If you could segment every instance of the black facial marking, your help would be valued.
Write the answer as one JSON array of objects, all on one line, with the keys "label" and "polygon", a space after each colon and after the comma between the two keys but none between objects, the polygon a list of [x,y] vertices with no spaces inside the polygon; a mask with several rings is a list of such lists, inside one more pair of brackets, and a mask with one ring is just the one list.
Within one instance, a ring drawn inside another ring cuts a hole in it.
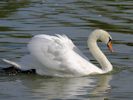
[{"label": "black facial marking", "polygon": [[109,41],[108,41],[107,45],[108,47],[108,43],[113,40],[111,38],[111,37],[109,37]]},{"label": "black facial marking", "polygon": [[112,41],[112,40],[109,36],[109,41],[108,42]]}]

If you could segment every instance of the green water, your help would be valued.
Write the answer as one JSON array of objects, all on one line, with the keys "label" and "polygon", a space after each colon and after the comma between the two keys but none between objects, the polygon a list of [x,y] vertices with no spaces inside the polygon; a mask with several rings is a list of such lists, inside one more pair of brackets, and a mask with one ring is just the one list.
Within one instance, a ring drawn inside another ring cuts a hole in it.
[{"label": "green water", "polygon": [[[113,72],[105,75],[101,75],[91,76],[76,78],[70,78],[44,77],[32,74],[26,75],[25,74],[11,75],[0,73],[0,100],[63,100],[133,100],[133,30],[133,0],[70,0],[1,0],[0,3],[0,58],[4,58],[9,59],[14,61],[18,61],[23,55],[28,54],[28,51],[26,46],[31,37],[38,34],[48,34],[52,35],[57,34],[65,34],[73,40],[73,41],[93,63],[98,64],[88,51],[86,44],[87,38],[91,31],[97,28],[100,28],[106,30],[110,33],[113,38],[113,47],[115,51],[114,53],[109,53],[105,44],[99,43],[102,50],[108,57],[114,68]],[[9,66],[0,60],[0,62],[0,67],[4,67]]]}]

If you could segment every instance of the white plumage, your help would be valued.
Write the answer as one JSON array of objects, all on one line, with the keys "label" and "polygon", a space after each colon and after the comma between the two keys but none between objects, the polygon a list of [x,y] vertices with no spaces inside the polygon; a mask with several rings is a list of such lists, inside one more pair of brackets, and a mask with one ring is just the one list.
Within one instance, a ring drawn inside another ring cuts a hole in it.
[{"label": "white plumage", "polygon": [[[20,59],[20,62],[17,63],[10,61],[4,59],[4,61],[15,66],[16,67],[22,70],[36,69],[37,74],[42,75],[56,76],[63,77],[79,76],[83,76],[91,74],[101,74],[106,72],[92,64],[88,59],[73,43],[67,36],[58,34],[55,36],[46,35],[42,34],[43,35],[37,35],[32,38],[28,45],[28,47],[30,54],[25,56]],[[94,35],[94,32],[93,33]],[[96,35],[96,32],[95,33]]]}]

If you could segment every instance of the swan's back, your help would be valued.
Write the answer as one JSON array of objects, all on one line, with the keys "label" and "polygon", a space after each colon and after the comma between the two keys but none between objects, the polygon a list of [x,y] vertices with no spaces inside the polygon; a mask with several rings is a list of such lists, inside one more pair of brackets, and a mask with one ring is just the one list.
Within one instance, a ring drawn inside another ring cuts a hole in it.
[{"label": "swan's back", "polygon": [[54,36],[44,35],[38,35],[34,37],[33,37],[31,41],[29,42],[28,47],[31,54],[33,56],[41,63],[50,69],[51,67],[53,70],[53,66],[56,66],[55,69],[59,69],[61,62],[63,54],[64,54],[73,48],[74,45],[73,44],[67,37],[58,35],[58,37]]},{"label": "swan's back", "polygon": [[46,73],[42,73],[48,71],[47,72],[47,73],[52,74],[57,74],[62,73],[67,71],[67,69],[66,65],[64,65],[67,59],[67,54],[73,49],[74,45],[71,40],[66,37],[65,35],[63,36],[59,35],[55,36],[45,35],[38,35],[34,37],[33,37],[31,41],[29,42],[28,46],[31,56],[32,56],[41,64],[35,68],[39,74],[41,74],[39,73],[44,74]]}]

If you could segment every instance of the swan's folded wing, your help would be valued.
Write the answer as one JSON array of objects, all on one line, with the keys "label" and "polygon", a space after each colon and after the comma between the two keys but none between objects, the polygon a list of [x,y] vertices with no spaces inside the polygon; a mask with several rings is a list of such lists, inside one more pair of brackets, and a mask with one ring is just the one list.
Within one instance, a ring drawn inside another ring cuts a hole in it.
[{"label": "swan's folded wing", "polygon": [[36,59],[44,66],[50,69],[57,70],[62,70],[62,71],[66,69],[62,67],[63,61],[64,61],[68,58],[66,57],[67,53],[73,49],[74,45],[71,40],[69,40],[66,36],[62,36],[58,35],[58,36],[40,35],[36,35],[38,36],[33,37],[31,41],[29,42],[28,47],[31,54]]}]

